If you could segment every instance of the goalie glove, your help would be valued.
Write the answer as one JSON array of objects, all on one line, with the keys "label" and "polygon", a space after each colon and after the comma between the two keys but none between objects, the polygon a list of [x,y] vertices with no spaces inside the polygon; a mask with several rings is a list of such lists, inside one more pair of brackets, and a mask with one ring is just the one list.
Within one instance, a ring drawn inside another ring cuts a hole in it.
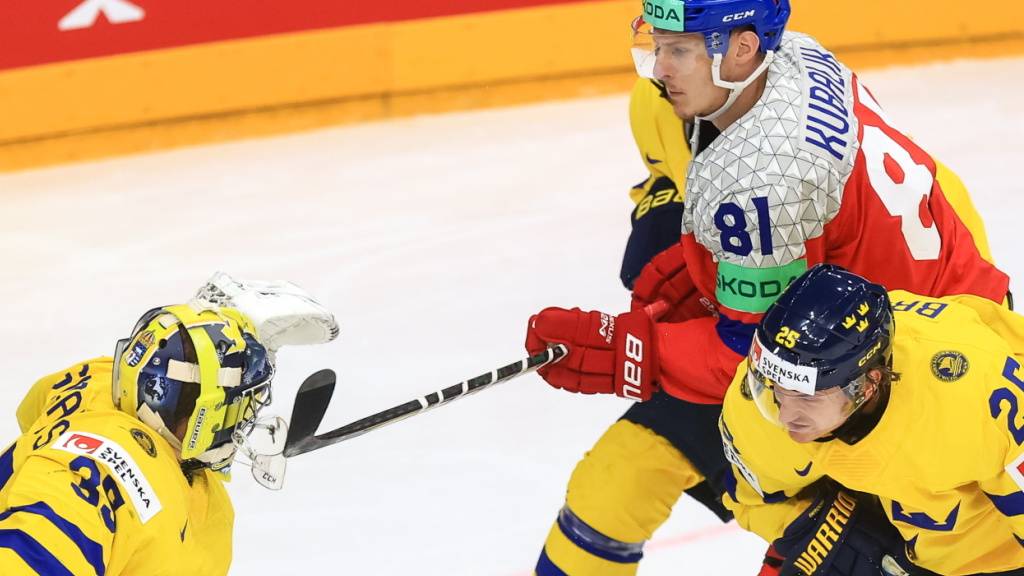
[{"label": "goalie glove", "polygon": [[261,343],[273,354],[282,347],[288,345],[309,345],[329,342],[338,336],[339,328],[333,314],[300,287],[287,281],[239,281],[222,272],[216,272],[198,291],[191,302],[198,307],[232,307],[245,314],[254,323]]}]

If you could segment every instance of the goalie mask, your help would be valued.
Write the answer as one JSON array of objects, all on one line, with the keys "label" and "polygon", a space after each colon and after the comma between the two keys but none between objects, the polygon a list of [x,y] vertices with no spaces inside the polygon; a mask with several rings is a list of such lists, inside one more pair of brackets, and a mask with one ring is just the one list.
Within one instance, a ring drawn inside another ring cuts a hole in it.
[{"label": "goalie mask", "polygon": [[274,370],[265,348],[256,338],[255,330],[248,318],[232,308],[198,309],[188,305],[175,305],[150,310],[138,322],[130,337],[119,341],[114,355],[113,400],[116,407],[150,426],[179,451],[184,468],[204,468],[227,473],[238,446],[245,446],[245,438],[255,425],[257,416],[262,407],[270,402],[270,385]]}]

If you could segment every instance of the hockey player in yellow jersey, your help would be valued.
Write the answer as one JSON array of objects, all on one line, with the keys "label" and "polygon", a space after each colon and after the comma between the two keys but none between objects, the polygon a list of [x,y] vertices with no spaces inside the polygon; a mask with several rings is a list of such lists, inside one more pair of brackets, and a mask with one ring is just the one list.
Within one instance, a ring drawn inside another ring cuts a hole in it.
[{"label": "hockey player in yellow jersey", "polygon": [[1024,575],[1024,422],[1018,413],[1024,398],[1024,318],[1002,306],[977,296],[924,297],[901,291],[889,292],[839,267],[824,265],[810,269],[783,293],[759,324],[749,356],[727,392],[719,428],[732,469],[725,500],[741,525],[770,541],[787,559],[781,574],[844,575]]},{"label": "hockey player in yellow jersey", "polygon": [[254,473],[269,487],[280,487],[284,458],[271,442],[253,442],[270,429],[283,441],[283,421],[259,417],[262,407],[269,402],[275,348],[283,344],[309,344],[328,341],[338,333],[332,315],[292,283],[259,284],[259,289],[217,273],[189,304],[159,307],[144,314],[128,338],[118,341],[113,357],[93,358],[42,378],[31,389],[16,412],[22,436],[0,454],[0,575],[13,576],[226,575],[231,561],[233,510],[224,485],[237,451],[253,462]]}]

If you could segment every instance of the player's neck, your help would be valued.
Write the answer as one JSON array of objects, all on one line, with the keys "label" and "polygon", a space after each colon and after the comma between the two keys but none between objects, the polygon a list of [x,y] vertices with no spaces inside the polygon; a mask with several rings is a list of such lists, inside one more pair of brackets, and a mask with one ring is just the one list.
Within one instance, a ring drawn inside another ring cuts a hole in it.
[{"label": "player's neck", "polygon": [[877,393],[871,398],[842,425],[832,433],[832,437],[836,438],[849,445],[856,444],[873,431],[883,416],[890,400],[890,386],[886,385],[879,388]]},{"label": "player's neck", "polygon": [[751,110],[761,97],[765,89],[767,80],[767,73],[762,73],[757,79],[744,89],[731,106],[717,118],[711,122],[721,131],[723,131]]}]

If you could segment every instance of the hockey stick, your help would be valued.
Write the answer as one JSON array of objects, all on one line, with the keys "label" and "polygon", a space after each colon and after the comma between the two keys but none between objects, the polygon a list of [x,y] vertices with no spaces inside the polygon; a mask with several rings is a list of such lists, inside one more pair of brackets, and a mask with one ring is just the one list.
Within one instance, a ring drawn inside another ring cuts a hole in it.
[{"label": "hockey stick", "polygon": [[292,457],[356,437],[370,431],[446,403],[458,398],[533,371],[563,358],[567,353],[567,348],[561,343],[543,352],[441,390],[388,409],[319,435],[315,434],[327,409],[334,389],[336,378],[332,370],[322,370],[310,376],[302,383],[296,397],[284,451],[285,456]]}]

